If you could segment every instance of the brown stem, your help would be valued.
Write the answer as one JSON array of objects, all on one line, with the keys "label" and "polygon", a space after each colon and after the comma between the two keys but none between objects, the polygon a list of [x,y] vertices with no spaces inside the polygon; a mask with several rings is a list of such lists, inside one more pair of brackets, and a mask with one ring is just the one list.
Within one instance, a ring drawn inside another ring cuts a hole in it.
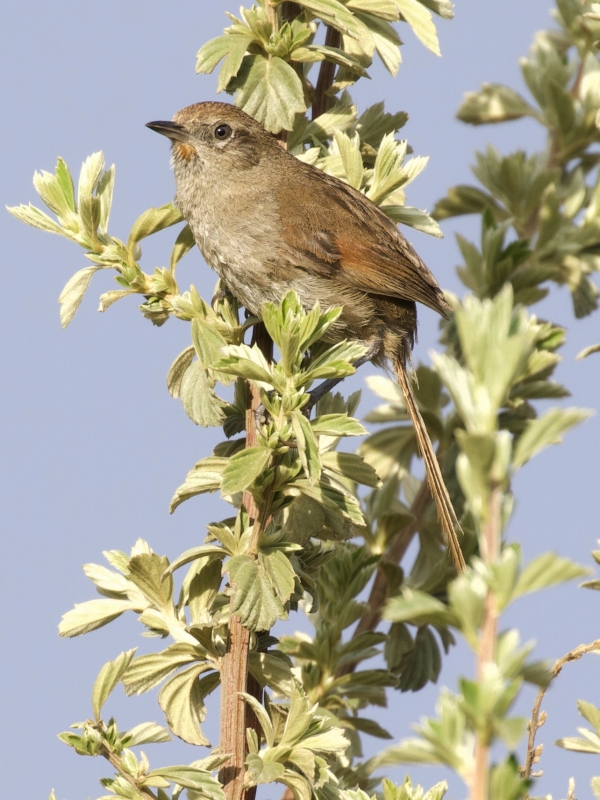
[{"label": "brown stem", "polygon": [[281,4],[281,20],[285,22],[286,21],[292,21],[299,16],[302,11],[301,7],[296,3],[291,0],[285,0],[287,1]]},{"label": "brown stem", "polygon": [[[243,785],[244,777],[244,764],[247,753],[246,728],[251,726],[260,736],[260,727],[257,719],[240,696],[240,692],[248,692],[260,700],[262,694],[258,683],[249,679],[248,670],[250,631],[242,625],[239,617],[230,615],[227,648],[221,664],[221,683],[220,752],[232,754],[231,758],[220,770],[219,779],[223,785],[227,800],[253,800],[256,789],[245,789]],[[259,507],[250,492],[245,491],[242,502],[253,523],[253,527],[248,553],[252,557],[256,557],[259,535],[268,522],[270,500],[267,495]],[[259,388],[248,383],[247,388],[246,428],[246,447],[256,446],[258,439],[256,413],[261,403]],[[268,360],[273,360],[273,344],[263,325],[259,323],[254,328],[253,339]]]},{"label": "brown stem", "polygon": [[124,779],[145,798],[149,800],[156,800],[156,795],[149,789],[145,787],[139,787],[134,777],[124,770],[121,765],[121,760],[119,756],[108,748],[105,744],[102,747],[102,754],[109,762],[117,772]]},{"label": "brown stem", "polygon": [[[313,120],[328,110],[332,99],[326,93],[332,86],[335,74],[336,66],[332,61],[325,60],[321,62],[317,83],[315,90],[312,107],[312,118]],[[326,34],[325,45],[338,48],[342,45],[342,35],[338,30],[328,25]]]},{"label": "brown stem", "polygon": [[529,732],[525,765],[521,770],[522,777],[528,780],[532,775],[532,766],[538,762],[541,752],[541,747],[535,747],[535,740],[537,732],[546,720],[545,712],[540,711],[542,702],[551,683],[560,673],[566,664],[579,660],[587,653],[600,651],[600,640],[596,640],[592,643],[580,645],[567,653],[561,658],[557,660],[550,672],[551,677],[548,685],[539,689],[532,711],[531,719],[528,724]]},{"label": "brown stem", "polygon": [[[495,593],[489,589],[485,602],[484,614],[477,656],[477,680],[482,682],[487,665],[494,662],[498,630],[498,611]],[[501,536],[501,489],[494,485],[491,492],[489,514],[484,530],[482,546],[482,559],[488,565],[494,564],[499,559]],[[478,731],[474,755],[475,764],[470,787],[470,800],[488,800],[489,788],[490,746],[486,732]]]},{"label": "brown stem", "polygon": [[[400,530],[393,540],[391,545],[383,560],[388,563],[395,564],[400,563],[412,541],[421,526],[423,519],[432,499],[427,481],[423,480],[420,488],[411,505],[410,510],[414,517],[413,521]],[[384,571],[380,567],[376,573],[374,581],[369,597],[366,610],[363,614],[353,634],[353,639],[365,632],[374,631],[381,620],[383,610],[388,594],[387,578]],[[343,667],[337,672],[337,678],[355,671],[356,664],[351,664]]]}]

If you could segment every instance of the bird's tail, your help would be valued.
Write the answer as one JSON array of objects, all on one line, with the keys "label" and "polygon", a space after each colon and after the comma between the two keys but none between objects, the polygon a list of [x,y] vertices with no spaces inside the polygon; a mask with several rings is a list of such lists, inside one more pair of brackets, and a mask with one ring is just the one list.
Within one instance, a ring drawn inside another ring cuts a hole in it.
[{"label": "bird's tail", "polygon": [[414,427],[420,452],[425,462],[427,479],[431,493],[436,505],[439,520],[444,538],[458,572],[464,570],[466,566],[457,536],[456,529],[460,526],[441,472],[439,464],[430,438],[416,401],[406,369],[401,362],[397,361],[395,365],[396,374],[406,400],[406,405]]}]

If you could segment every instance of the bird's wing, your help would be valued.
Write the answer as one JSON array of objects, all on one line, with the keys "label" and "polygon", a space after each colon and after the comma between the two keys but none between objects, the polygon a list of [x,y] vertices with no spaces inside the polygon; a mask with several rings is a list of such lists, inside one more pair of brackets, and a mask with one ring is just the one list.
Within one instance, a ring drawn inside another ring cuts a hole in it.
[{"label": "bird's wing", "polygon": [[284,182],[275,189],[284,239],[290,256],[299,262],[295,265],[315,274],[343,280],[360,291],[419,302],[446,316],[449,308],[435,278],[392,221],[362,194],[335,178],[296,160],[300,168],[292,185],[302,184],[302,191],[290,191]]}]

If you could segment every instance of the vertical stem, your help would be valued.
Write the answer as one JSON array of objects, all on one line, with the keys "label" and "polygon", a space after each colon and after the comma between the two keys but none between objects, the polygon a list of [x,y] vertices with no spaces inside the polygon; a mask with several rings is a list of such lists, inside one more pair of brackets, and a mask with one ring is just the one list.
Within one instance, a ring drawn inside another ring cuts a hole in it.
[{"label": "vertical stem", "polygon": [[[477,656],[477,681],[482,680],[487,665],[494,662],[498,627],[498,610],[494,592],[490,590],[487,595],[484,608],[484,618],[481,631]],[[501,489],[493,484],[490,499],[489,515],[485,525],[482,546],[482,557],[485,563],[489,565],[494,563],[498,560],[500,553],[501,529]],[[470,789],[470,800],[489,800],[490,745],[484,732],[478,732],[474,755],[475,764]]]},{"label": "vertical stem", "polygon": [[[312,110],[312,119],[314,120],[328,109],[331,102],[327,92],[332,86],[335,74],[336,66],[332,61],[324,60],[321,64],[313,101]],[[342,36],[340,32],[331,26],[327,26],[325,45],[338,48],[342,45]]]},{"label": "vertical stem", "polygon": [[267,0],[264,7],[265,13],[268,19],[271,23],[273,27],[273,31],[275,32],[279,30],[279,17],[278,8],[271,5],[270,0]]},{"label": "vertical stem", "polygon": [[[221,768],[219,775],[227,800],[253,800],[256,789],[244,789],[244,763],[247,752],[246,727],[252,727],[260,734],[260,728],[254,715],[238,693],[248,691],[260,701],[262,692],[258,683],[248,678],[248,666],[250,631],[241,624],[239,617],[231,615],[229,623],[227,650],[222,659],[221,668],[220,752],[233,754],[230,761]],[[268,520],[269,500],[268,496],[258,507],[250,491],[243,494],[243,504],[253,523],[252,537],[249,546],[249,555],[255,558],[258,539]],[[256,446],[258,439],[256,413],[261,403],[259,389],[247,383],[246,434],[246,447]],[[253,339],[268,360],[273,360],[273,344],[263,325],[259,323],[254,328]]]},{"label": "vertical stem", "polygon": [[296,3],[291,0],[287,0],[281,4],[281,19],[284,21],[291,21],[297,17],[302,12],[302,8]]}]

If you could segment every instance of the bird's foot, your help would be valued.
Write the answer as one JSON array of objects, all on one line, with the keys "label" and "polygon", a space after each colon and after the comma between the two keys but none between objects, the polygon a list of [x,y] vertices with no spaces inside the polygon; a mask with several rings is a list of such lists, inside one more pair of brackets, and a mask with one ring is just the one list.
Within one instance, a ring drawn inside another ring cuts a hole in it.
[{"label": "bird's foot", "polygon": [[233,295],[229,290],[225,288],[221,288],[216,292],[212,298],[211,302],[211,306],[214,311],[217,303],[223,300],[228,299],[233,299]]},{"label": "bird's foot", "polygon": [[[315,406],[321,399],[341,382],[343,378],[327,379],[316,388],[309,392],[310,398],[309,402],[303,407],[303,413],[308,417]],[[365,342],[365,346],[368,348],[366,353],[360,358],[352,365],[357,369],[365,363],[369,361],[380,352],[382,345],[381,340],[377,339],[370,342]]]}]

